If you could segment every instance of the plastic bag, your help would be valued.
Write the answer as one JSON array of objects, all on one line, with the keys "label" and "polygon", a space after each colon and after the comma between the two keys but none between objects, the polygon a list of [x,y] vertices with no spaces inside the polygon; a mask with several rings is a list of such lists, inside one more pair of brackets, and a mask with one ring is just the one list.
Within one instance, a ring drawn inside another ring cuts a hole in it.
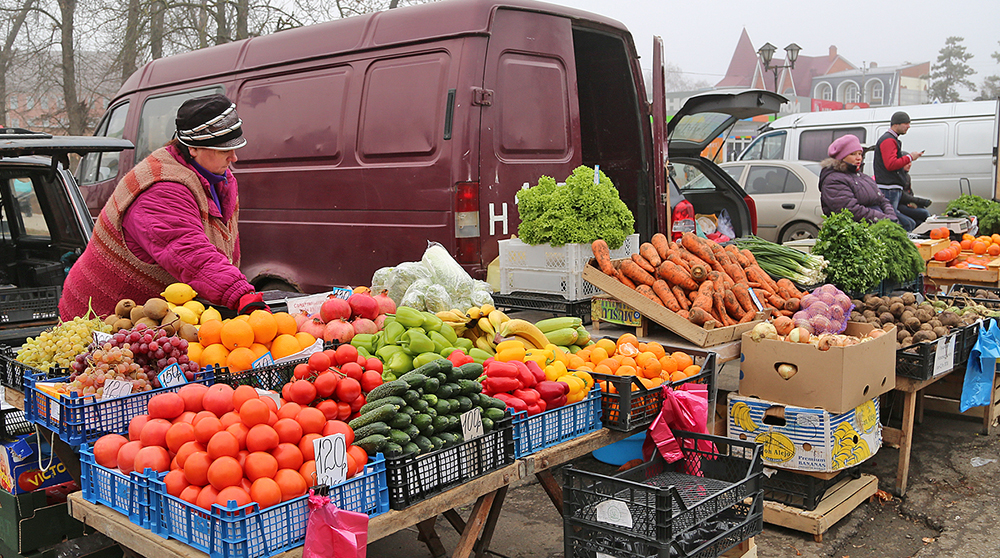
[{"label": "plastic bag", "polygon": [[331,503],[328,497],[316,495],[311,489],[308,497],[310,511],[307,524],[302,558],[365,558],[368,532],[368,515],[339,509]]},{"label": "plastic bag", "polygon": [[452,309],[452,299],[448,292],[443,286],[437,284],[433,284],[428,286],[424,292],[424,301],[427,311],[433,312],[446,311]]},{"label": "plastic bag", "polygon": [[391,284],[394,280],[394,274],[395,268],[387,266],[379,269],[374,272],[371,282],[371,288],[372,292],[379,293],[384,290],[388,290]]},{"label": "plastic bag", "polygon": [[727,209],[722,209],[719,213],[717,219],[716,230],[720,233],[730,238],[731,239],[737,237],[732,225],[732,221]]},{"label": "plastic bag", "polygon": [[441,285],[449,292],[459,293],[463,283],[472,282],[471,278],[440,243],[430,242],[420,261],[428,271],[433,283]]},{"label": "plastic bag", "polygon": [[967,365],[960,403],[960,411],[964,412],[973,407],[991,404],[991,397],[993,390],[993,384],[997,360],[1000,356],[1000,331],[995,320],[991,320],[988,328],[980,327],[979,337],[971,352]]},{"label": "plastic bag", "polygon": [[409,285],[397,306],[407,306],[422,311],[426,309],[425,297],[426,289],[432,285],[430,279],[418,279]]},{"label": "plastic bag", "polygon": [[[394,267],[388,283],[384,288],[388,290],[388,295],[397,305],[402,305],[402,300],[405,294],[412,284],[417,281],[422,279],[430,281],[430,274],[424,265],[420,262],[404,262]],[[375,292],[381,292],[381,288],[379,290]]]},{"label": "plastic bag", "polygon": [[[643,460],[649,461],[657,449],[667,463],[673,463],[684,458],[684,454],[672,431],[679,430],[708,435],[707,428],[708,396],[706,384],[685,383],[675,390],[667,386],[663,387],[664,399],[660,414],[654,420],[647,431],[643,447]],[[711,449],[711,442],[699,441],[699,445],[706,444],[705,449]]]}]

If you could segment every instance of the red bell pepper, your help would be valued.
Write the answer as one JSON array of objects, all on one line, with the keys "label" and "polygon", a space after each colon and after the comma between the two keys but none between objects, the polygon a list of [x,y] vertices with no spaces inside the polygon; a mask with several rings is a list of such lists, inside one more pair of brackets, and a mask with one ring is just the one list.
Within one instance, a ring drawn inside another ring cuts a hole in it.
[{"label": "red bell pepper", "polygon": [[505,404],[516,412],[527,411],[528,407],[524,401],[508,393],[498,393],[493,396],[505,402]]},{"label": "red bell pepper", "polygon": [[521,388],[522,386],[517,378],[501,377],[489,377],[489,375],[483,383],[483,389],[491,394],[496,394],[510,392]]},{"label": "red bell pepper", "polygon": [[524,363],[529,370],[535,378],[537,384],[538,383],[546,380],[545,374],[543,370],[537,362],[532,360],[530,360]]},{"label": "red bell pepper", "polygon": [[545,409],[537,404],[533,405],[529,405],[526,410],[528,416],[538,415]]},{"label": "red bell pepper", "polygon": [[567,396],[564,395],[557,398],[549,400],[543,400],[546,404],[548,410],[558,408],[567,405]]},{"label": "red bell pepper", "polygon": [[547,380],[537,383],[534,389],[537,390],[543,400],[549,401],[567,395],[570,387],[564,382],[550,381]]},{"label": "red bell pepper", "polygon": [[459,350],[454,350],[447,358],[455,367],[459,367],[465,364],[474,362],[474,359],[466,354]]},{"label": "red bell pepper", "polygon": [[485,372],[488,378],[497,378],[501,377],[508,378],[518,378],[519,374],[518,370],[511,362],[505,362],[495,361],[484,367]]},{"label": "red bell pepper", "polygon": [[530,406],[538,403],[541,399],[539,392],[531,388],[516,389],[512,394],[521,399]]},{"label": "red bell pepper", "polygon": [[537,382],[536,378],[524,362],[515,360],[508,362],[517,368],[518,377],[524,387],[533,387]]}]

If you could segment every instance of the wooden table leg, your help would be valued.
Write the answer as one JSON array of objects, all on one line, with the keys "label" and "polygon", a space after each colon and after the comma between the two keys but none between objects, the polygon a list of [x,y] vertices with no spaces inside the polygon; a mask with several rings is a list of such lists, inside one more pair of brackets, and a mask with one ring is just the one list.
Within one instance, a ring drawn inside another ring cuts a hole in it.
[{"label": "wooden table leg", "polygon": [[542,471],[537,472],[536,477],[542,487],[562,517],[563,512],[563,496],[561,487],[554,477],[550,468]]},{"label": "wooden table leg", "polygon": [[417,523],[418,533],[418,540],[426,544],[431,554],[436,558],[446,555],[446,550],[436,532],[435,528],[436,516]]},{"label": "wooden table leg", "polygon": [[479,541],[475,544],[474,549],[476,558],[483,558],[490,545],[504,500],[510,485],[501,487],[496,493],[496,497],[491,507]]},{"label": "wooden table leg", "polygon": [[446,511],[442,514],[449,522],[456,531],[460,534],[465,530],[465,525],[466,525],[464,520],[455,509],[451,509]]},{"label": "wooden table leg", "polygon": [[899,443],[899,460],[895,485],[898,496],[903,496],[906,490],[911,449],[912,445],[912,436],[915,416],[917,392],[904,392],[904,404],[901,429],[901,435]]},{"label": "wooden table leg", "polygon": [[479,536],[486,522],[497,494],[499,490],[484,495],[479,498],[473,508],[468,521],[453,554],[453,558],[468,558],[471,554]]},{"label": "wooden table leg", "polygon": [[919,390],[916,394],[916,399],[915,424],[922,424],[924,417],[924,390]]}]

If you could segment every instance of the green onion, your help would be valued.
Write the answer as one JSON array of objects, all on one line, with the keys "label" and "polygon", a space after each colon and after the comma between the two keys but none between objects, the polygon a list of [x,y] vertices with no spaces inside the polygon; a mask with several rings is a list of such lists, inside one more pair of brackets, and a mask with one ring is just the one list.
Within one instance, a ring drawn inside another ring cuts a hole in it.
[{"label": "green onion", "polygon": [[765,272],[778,277],[785,277],[801,285],[807,286],[822,283],[825,279],[826,260],[820,256],[805,253],[789,247],[770,242],[752,235],[748,237],[735,239],[734,243],[741,249],[747,249],[752,253],[758,264]]}]

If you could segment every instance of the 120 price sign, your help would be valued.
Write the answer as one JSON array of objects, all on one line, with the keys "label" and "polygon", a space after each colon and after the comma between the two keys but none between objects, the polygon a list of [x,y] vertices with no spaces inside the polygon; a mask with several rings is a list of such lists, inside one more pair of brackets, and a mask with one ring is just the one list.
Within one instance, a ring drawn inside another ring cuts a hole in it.
[{"label": "120 price sign", "polygon": [[313,440],[317,480],[317,484],[331,486],[338,484],[346,480],[348,471],[346,438],[343,433],[337,433]]}]

